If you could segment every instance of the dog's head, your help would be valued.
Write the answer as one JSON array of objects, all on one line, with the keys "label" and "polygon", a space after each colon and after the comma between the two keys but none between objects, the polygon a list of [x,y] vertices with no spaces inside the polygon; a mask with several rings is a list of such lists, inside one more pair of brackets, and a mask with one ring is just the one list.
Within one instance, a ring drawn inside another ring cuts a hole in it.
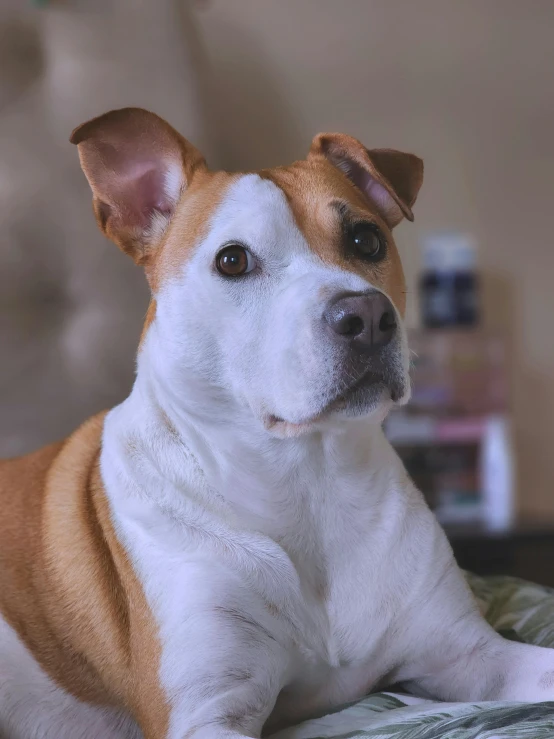
[{"label": "dog's head", "polygon": [[101,230],[144,268],[153,293],[138,360],[147,351],[156,379],[177,403],[187,403],[192,413],[207,412],[205,391],[232,407],[246,409],[276,435],[291,435],[342,418],[365,414],[381,420],[392,404],[405,402],[409,394],[408,357],[404,328],[405,281],[391,230],[404,218],[413,219],[411,210],[422,181],[423,165],[417,157],[391,150],[367,150],[358,140],[343,134],[319,134],[313,141],[306,159],[287,166],[246,174],[209,171],[201,154],[166,122],[148,111],[130,108],[107,113],[75,129],[70,140],[78,146],[82,166],[93,192],[95,214]]}]

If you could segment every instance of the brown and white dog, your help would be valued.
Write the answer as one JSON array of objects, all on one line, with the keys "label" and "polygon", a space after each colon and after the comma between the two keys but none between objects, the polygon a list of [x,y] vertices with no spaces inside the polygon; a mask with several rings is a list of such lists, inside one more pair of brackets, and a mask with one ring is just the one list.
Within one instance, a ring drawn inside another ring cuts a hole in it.
[{"label": "brown and white dog", "polygon": [[403,325],[405,282],[391,229],[410,212],[423,178],[420,159],[391,150],[369,150],[350,136],[326,133],[315,137],[306,161],[246,175],[209,171],[200,153],[159,117],[137,108],[110,112],[79,127],[72,135],[94,195],[94,208],[101,230],[144,267],[153,295],[138,353],[137,380],[128,399],[105,415],[92,418],[65,441],[0,465],[0,734],[11,739],[162,739],[256,737],[365,695],[374,688],[401,682],[414,692],[444,700],[553,700],[554,651],[504,641],[482,620],[443,533],[382,433],[381,422],[391,406],[409,398],[408,353]]}]

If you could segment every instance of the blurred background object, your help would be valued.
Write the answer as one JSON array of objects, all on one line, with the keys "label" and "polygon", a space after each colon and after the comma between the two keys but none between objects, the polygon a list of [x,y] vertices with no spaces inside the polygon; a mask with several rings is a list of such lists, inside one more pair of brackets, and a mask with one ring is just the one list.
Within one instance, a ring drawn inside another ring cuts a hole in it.
[{"label": "blurred background object", "polygon": [[[399,225],[396,236],[408,280],[408,316],[414,352],[414,402],[405,414],[392,419],[388,431],[441,517],[453,523],[503,520],[515,536],[526,520],[541,521],[544,529],[554,520],[554,463],[550,432],[554,417],[554,345],[552,334],[554,257],[551,218],[554,112],[554,3],[549,0],[466,0],[452,4],[437,0],[302,0],[53,0],[38,3],[4,0],[0,7],[0,228],[0,456],[20,454],[68,433],[86,416],[123,398],[132,383],[135,350],[148,300],[142,272],[96,232],[89,191],[67,136],[75,125],[110,108],[136,105],[157,111],[196,144],[214,167],[245,169],[274,165],[304,156],[316,131],[347,131],[372,147],[391,147],[415,152],[425,160],[426,181],[415,209],[416,223]],[[501,515],[495,505],[491,469],[501,470],[505,482],[496,499],[504,501]]]},{"label": "blurred background object", "polygon": [[143,2],[128,0],[45,2],[42,8],[4,0],[0,7],[0,26],[12,40],[2,48],[0,119],[0,376],[2,411],[0,415],[0,456],[20,454],[67,434],[90,414],[119,402],[128,393],[133,377],[135,352],[148,301],[148,292],[142,272],[100,234],[92,216],[90,190],[80,170],[76,149],[67,140],[74,126],[111,108],[136,105],[153,109],[189,135],[209,155],[213,155],[197,66],[198,44],[183,10],[174,0]]}]

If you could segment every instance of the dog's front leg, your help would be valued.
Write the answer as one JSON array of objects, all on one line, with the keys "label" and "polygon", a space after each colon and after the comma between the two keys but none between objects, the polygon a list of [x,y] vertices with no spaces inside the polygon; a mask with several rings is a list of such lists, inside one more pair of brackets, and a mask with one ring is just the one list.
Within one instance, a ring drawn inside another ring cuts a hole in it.
[{"label": "dog's front leg", "polygon": [[[406,684],[411,691],[422,696],[449,701],[483,701],[487,700],[537,702],[554,700],[554,650],[509,641],[483,628],[481,632],[474,630],[473,638],[462,647],[458,645],[455,656],[441,665],[435,654],[430,659],[428,673]],[[451,641],[446,648],[453,656]]]},{"label": "dog's front leg", "polygon": [[270,614],[265,606],[252,597],[224,599],[213,605],[213,596],[217,596],[217,583],[210,594],[211,602],[163,626],[161,630],[162,652],[158,678],[167,702],[167,713],[164,727],[160,730],[160,723],[149,725],[148,715],[141,727],[146,739],[237,739],[241,737],[259,737],[263,726],[272,710],[285,679],[290,651],[279,620]]},{"label": "dog's front leg", "polygon": [[482,617],[464,579],[451,554],[447,552],[442,570],[437,573],[438,581],[428,583],[429,588],[419,603],[415,617],[405,633],[407,658],[397,677],[410,691],[422,696],[447,701],[473,701],[496,700],[531,702],[554,700],[554,650],[509,641],[499,636]]}]

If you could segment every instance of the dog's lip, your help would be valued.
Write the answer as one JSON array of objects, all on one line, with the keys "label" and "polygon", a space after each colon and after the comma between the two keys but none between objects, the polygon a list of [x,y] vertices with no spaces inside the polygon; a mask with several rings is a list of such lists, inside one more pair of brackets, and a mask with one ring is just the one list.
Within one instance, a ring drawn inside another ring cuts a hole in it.
[{"label": "dog's lip", "polygon": [[320,417],[319,415],[308,421],[294,423],[285,420],[273,414],[270,414],[263,419],[264,426],[269,431],[273,431],[278,436],[282,438],[287,438],[296,437],[305,432],[309,431]]},{"label": "dog's lip", "polygon": [[330,402],[323,411],[323,413],[331,412],[339,407],[344,403],[359,389],[366,384],[369,379],[371,380],[371,384],[385,384],[385,379],[382,374],[370,369],[366,372],[357,380],[336,396],[335,399]]},{"label": "dog's lip", "polygon": [[[385,376],[370,369],[366,372],[357,380],[341,392],[320,411],[312,417],[298,422],[291,422],[284,419],[273,414],[269,414],[266,418],[265,422],[266,428],[282,427],[283,429],[298,433],[309,428],[329,414],[336,410],[340,410],[343,405],[347,402],[348,398],[364,385],[370,377],[373,385],[379,383],[386,387]],[[391,391],[391,398],[394,403],[396,399]]]}]

